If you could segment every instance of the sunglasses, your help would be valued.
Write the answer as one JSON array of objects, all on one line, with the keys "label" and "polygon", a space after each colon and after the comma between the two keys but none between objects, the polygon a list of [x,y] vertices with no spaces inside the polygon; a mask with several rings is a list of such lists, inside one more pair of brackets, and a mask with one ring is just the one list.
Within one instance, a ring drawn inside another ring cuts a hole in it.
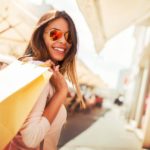
[{"label": "sunglasses", "polygon": [[64,36],[66,41],[70,44],[72,43],[71,35],[69,31],[68,31],[64,33],[60,30],[58,29],[52,28],[54,29],[52,29],[48,32],[49,34],[49,36],[52,41],[56,41],[62,38],[63,34]]}]

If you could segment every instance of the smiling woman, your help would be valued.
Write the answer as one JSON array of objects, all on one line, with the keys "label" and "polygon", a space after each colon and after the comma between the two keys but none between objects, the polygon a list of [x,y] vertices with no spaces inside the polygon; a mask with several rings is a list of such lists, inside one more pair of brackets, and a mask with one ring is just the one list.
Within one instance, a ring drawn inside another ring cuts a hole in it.
[{"label": "smiling woman", "polygon": [[[51,58],[54,62],[62,61],[69,51],[72,45],[71,40],[71,36],[68,36],[70,33],[68,30],[68,24],[64,18],[60,18],[55,20],[51,23],[50,22],[46,28],[45,27],[43,38],[45,42],[47,48]],[[70,39],[68,38],[70,37]]]},{"label": "smiling woman", "polygon": [[30,113],[27,117],[22,127],[15,137],[10,142],[6,147],[5,150],[23,149],[26,150],[34,149],[35,150],[39,149],[48,150],[57,150],[57,145],[61,131],[61,129],[66,120],[66,110],[63,104],[66,99],[68,91],[68,87],[64,77],[65,73],[75,86],[79,99],[82,100],[76,76],[75,62],[75,58],[77,51],[77,35],[75,26],[72,19],[66,12],[62,11],[57,11],[53,10],[43,15],[38,22],[36,27],[33,33],[30,41],[26,49],[23,57],[19,58],[19,60],[24,61],[31,61],[36,64],[40,64],[42,66],[48,66],[50,71],[54,72],[46,86],[37,100],[35,105]]}]

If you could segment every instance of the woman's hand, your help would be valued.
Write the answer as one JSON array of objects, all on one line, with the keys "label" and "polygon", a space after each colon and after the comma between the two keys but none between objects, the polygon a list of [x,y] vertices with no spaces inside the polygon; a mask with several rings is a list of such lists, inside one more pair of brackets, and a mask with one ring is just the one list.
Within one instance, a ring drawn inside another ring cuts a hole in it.
[{"label": "woman's hand", "polygon": [[64,102],[66,99],[68,91],[68,87],[63,75],[59,72],[59,66],[56,66],[54,65],[50,67],[50,69],[53,73],[50,79],[51,84],[54,86],[55,90],[55,92],[51,98],[51,99],[47,105],[44,111],[43,116],[44,116],[49,120],[50,124],[52,123],[58,112],[61,106]]},{"label": "woman's hand", "polygon": [[59,72],[59,66],[55,66],[54,62],[50,60],[48,60],[46,61],[39,66],[48,67],[49,67],[49,70],[53,72],[53,74],[51,78],[50,77],[50,82],[51,82],[55,89],[55,91],[57,94],[61,94],[62,96],[66,97],[68,92],[68,87],[63,75]]},{"label": "woman's hand", "polygon": [[54,87],[55,88],[55,92],[61,94],[63,95],[61,96],[67,96],[68,91],[68,87],[63,75],[59,72],[59,66],[53,66],[52,68],[53,74],[50,80],[50,81]]},{"label": "woman's hand", "polygon": [[49,67],[49,68],[51,71],[54,66],[55,66],[54,62],[49,59],[49,60],[46,61],[41,63],[40,66],[45,67]]}]

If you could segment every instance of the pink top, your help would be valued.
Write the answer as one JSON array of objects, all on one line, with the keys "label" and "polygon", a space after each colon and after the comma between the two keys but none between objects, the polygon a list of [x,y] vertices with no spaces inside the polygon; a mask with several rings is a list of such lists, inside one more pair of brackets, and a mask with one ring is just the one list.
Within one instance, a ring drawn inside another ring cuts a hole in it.
[{"label": "pink top", "polygon": [[42,115],[47,103],[47,100],[51,98],[54,92],[54,91],[49,82],[45,87],[43,91],[37,101],[33,109],[29,115],[24,123],[22,128],[21,129],[18,133],[6,147],[4,150],[56,150],[62,127],[66,120],[67,114],[64,105],[62,105],[54,120],[50,126],[50,124],[46,117],[42,116]]}]

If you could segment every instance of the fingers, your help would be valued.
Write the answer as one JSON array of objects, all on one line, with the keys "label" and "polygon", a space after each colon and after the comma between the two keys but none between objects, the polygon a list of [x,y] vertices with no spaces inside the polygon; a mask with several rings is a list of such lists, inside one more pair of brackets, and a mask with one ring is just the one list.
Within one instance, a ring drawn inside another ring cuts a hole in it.
[{"label": "fingers", "polygon": [[59,65],[55,66],[52,66],[51,68],[53,72],[59,72]]},{"label": "fingers", "polygon": [[39,65],[43,67],[47,67],[51,68],[55,65],[53,61],[49,59],[50,60],[48,60],[43,63]]},{"label": "fingers", "polygon": [[49,65],[49,67],[55,66],[55,65],[53,61],[49,59],[50,60],[45,61],[45,64]]},{"label": "fingers", "polygon": [[49,66],[47,67],[50,67],[51,68],[53,72],[58,72],[59,70],[59,65],[55,66],[54,62],[51,60],[47,60],[47,62],[46,60],[44,64]]},{"label": "fingers", "polygon": [[55,71],[59,71],[59,65],[58,65],[54,67],[54,69]]},{"label": "fingers", "polygon": [[50,59],[44,62],[45,63],[40,64],[40,66],[45,67],[49,67],[49,71],[52,71],[53,72],[53,76],[55,72],[55,74],[59,73],[59,68],[60,66],[59,65],[55,66],[55,63],[51,60]]}]

